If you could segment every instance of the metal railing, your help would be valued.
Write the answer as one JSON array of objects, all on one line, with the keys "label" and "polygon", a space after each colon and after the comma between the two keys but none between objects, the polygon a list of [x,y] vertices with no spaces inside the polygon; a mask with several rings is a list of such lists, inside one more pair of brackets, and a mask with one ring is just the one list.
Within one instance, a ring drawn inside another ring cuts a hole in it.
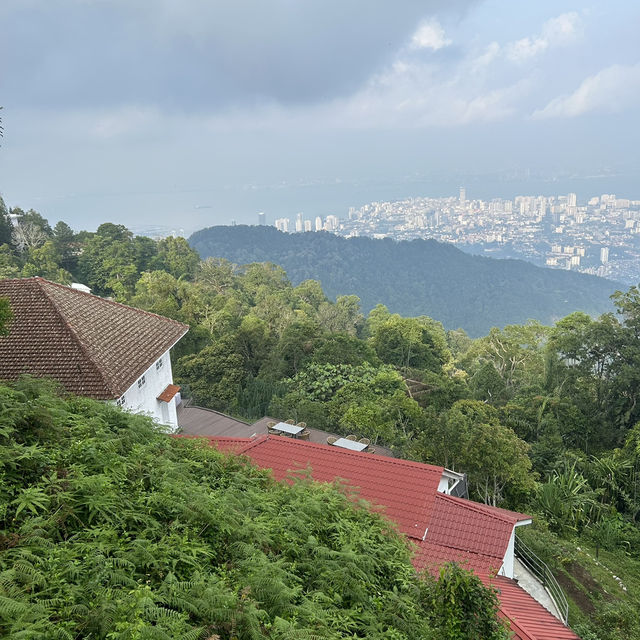
[{"label": "metal railing", "polygon": [[541,583],[554,603],[562,621],[566,626],[568,619],[568,603],[565,594],[547,565],[516,535],[514,549],[515,556]]}]

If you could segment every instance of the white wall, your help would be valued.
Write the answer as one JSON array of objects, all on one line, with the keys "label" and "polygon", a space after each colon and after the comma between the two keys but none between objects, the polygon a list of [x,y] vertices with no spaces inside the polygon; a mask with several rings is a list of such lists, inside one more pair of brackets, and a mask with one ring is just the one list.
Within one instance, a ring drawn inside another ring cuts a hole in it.
[{"label": "white wall", "polygon": [[516,527],[529,525],[533,522],[530,518],[516,523],[512,530],[507,550],[504,557],[503,564],[499,572],[500,575],[504,575],[510,578],[514,578],[514,561],[515,555],[514,551],[515,539],[515,533]]},{"label": "white wall", "polygon": [[506,577],[513,578],[514,576],[514,555],[515,533],[515,525],[512,530],[508,546],[504,558],[503,564],[499,572],[500,575],[505,575]]},{"label": "white wall", "polygon": [[439,482],[438,491],[450,495],[451,492],[456,485],[464,480],[464,474],[458,473],[445,468]]},{"label": "white wall", "polygon": [[[147,369],[144,373],[121,397],[121,406],[128,411],[135,413],[143,413],[149,415],[160,423],[177,428],[176,400],[175,396],[169,403],[156,400],[168,385],[173,383],[170,357],[168,349],[162,356]],[[138,384],[144,375],[144,384]],[[158,362],[162,363],[158,369],[157,365]]]}]

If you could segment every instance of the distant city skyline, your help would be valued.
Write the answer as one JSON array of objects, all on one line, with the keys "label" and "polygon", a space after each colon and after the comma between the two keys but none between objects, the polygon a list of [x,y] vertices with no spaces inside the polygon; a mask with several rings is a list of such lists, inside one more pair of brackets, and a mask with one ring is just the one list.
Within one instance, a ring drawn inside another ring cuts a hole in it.
[{"label": "distant city skyline", "polygon": [[404,0],[396,3],[340,2],[309,3],[296,10],[287,0],[154,1],[127,2],[7,0],[0,5],[3,34],[0,55],[7,63],[0,80],[4,135],[0,149],[0,193],[9,205],[35,209],[54,222],[63,219],[76,228],[94,228],[104,220],[136,226],[180,227],[190,231],[214,224],[254,224],[259,210],[269,218],[336,215],[374,200],[453,195],[465,183],[468,197],[513,197],[518,193],[629,193],[640,180],[638,113],[640,105],[640,5],[634,1],[541,0],[535,3],[515,3],[505,0]]},{"label": "distant city skyline", "polygon": [[466,186],[460,186],[458,195],[441,198],[419,197],[393,201],[373,201],[359,208],[351,207],[346,218],[329,215],[324,218],[316,216],[314,229],[303,213],[298,213],[294,223],[288,218],[278,218],[272,223],[279,231],[290,233],[329,231],[346,237],[364,236],[405,240],[430,238],[453,244],[469,252],[494,257],[524,259],[540,266],[572,270],[617,280],[626,284],[636,284],[640,279],[640,200],[621,197],[616,194],[599,194],[581,202],[575,192],[552,196],[517,195],[514,199],[494,198],[487,200],[467,196]]}]

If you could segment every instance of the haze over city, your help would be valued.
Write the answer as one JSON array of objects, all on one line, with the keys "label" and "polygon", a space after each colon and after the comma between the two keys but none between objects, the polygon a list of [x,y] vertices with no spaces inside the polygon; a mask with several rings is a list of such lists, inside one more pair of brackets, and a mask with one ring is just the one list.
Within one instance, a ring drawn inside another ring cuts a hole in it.
[{"label": "haze over city", "polygon": [[640,102],[640,48],[637,37],[640,7],[636,2],[540,1],[532,4],[495,1],[321,2],[295,6],[288,2],[227,1],[59,2],[5,0],[0,7],[3,35],[0,52],[4,64],[0,84],[4,136],[0,153],[1,194],[9,205],[37,209],[54,222],[61,218],[76,228],[94,228],[106,219],[135,229],[151,225],[189,231],[214,224],[255,223],[258,210],[270,220],[295,214],[345,216],[349,207],[404,198],[455,196],[463,183],[470,198],[513,198],[517,195],[577,194],[579,205],[594,194],[613,193],[632,199],[640,198],[637,113]]}]

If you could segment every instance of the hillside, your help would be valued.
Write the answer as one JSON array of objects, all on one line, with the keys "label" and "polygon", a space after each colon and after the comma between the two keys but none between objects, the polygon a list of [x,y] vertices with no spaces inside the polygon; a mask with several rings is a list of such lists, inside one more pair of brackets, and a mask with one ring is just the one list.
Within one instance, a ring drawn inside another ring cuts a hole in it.
[{"label": "hillside", "polygon": [[271,227],[245,226],[219,226],[200,230],[192,235],[188,241],[203,257],[222,257],[239,264],[268,261],[283,266],[294,286],[307,279],[320,280],[324,290],[331,297],[354,294],[359,297],[365,313],[381,302],[391,311],[406,316],[427,315],[441,322],[449,329],[462,327],[472,336],[484,335],[493,327],[524,323],[530,318],[548,324],[578,309],[596,316],[611,309],[609,297],[618,287],[617,283],[578,273],[540,268],[519,260],[499,260],[469,255],[452,246],[429,240],[395,242],[389,239],[354,238],[346,239],[327,233],[285,234]]},{"label": "hillside", "polygon": [[[432,637],[439,609],[430,603],[439,590],[431,580],[419,580],[410,563],[410,552],[403,538],[379,515],[358,507],[337,487],[301,480],[291,486],[279,483],[238,458],[224,456],[200,442],[168,438],[147,417],[127,415],[115,407],[82,398],[63,398],[51,392],[49,385],[27,379],[10,386],[0,385],[4,405],[0,420],[0,638],[64,639],[85,638],[117,640],[286,639],[396,638],[400,640]],[[494,633],[481,636],[496,640],[505,637],[495,620],[495,598],[486,594],[487,612]],[[449,615],[446,620],[460,626],[466,618]]]}]

